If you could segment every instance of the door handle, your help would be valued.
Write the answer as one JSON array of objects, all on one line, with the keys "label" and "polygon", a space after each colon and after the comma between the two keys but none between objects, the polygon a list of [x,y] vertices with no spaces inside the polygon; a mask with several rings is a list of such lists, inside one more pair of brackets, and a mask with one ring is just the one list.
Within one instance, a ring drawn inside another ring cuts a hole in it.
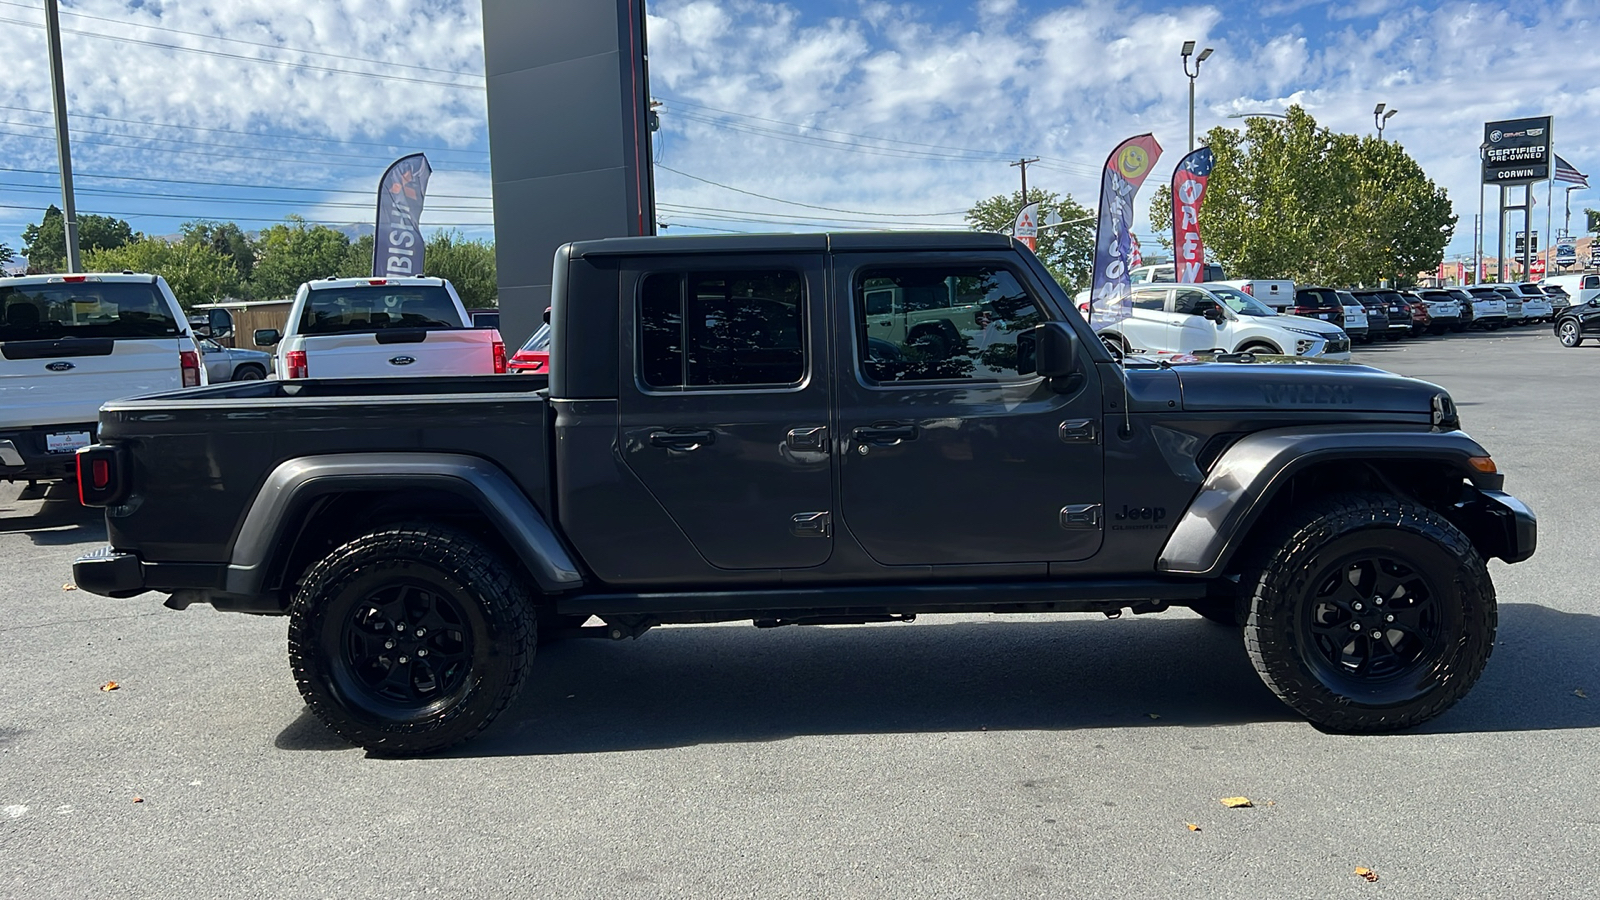
[{"label": "door handle", "polygon": [[682,431],[664,431],[654,431],[649,434],[649,441],[653,446],[681,450],[693,450],[703,445],[714,443],[715,435],[712,430]]},{"label": "door handle", "polygon": [[828,430],[826,426],[813,426],[809,427],[797,427],[787,431],[786,442],[791,449],[799,451],[826,451],[828,442]]},{"label": "door handle", "polygon": [[851,435],[857,442],[885,446],[892,446],[908,440],[915,440],[918,435],[918,426],[906,424],[885,424],[854,428]]}]

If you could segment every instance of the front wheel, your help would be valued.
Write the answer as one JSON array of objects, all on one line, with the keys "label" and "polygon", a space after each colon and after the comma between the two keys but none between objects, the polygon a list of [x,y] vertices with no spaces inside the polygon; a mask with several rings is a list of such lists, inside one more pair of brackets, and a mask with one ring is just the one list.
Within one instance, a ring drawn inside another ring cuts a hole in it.
[{"label": "front wheel", "polygon": [[531,661],[535,632],[529,596],[512,568],[470,534],[436,524],[407,524],[381,528],[342,545],[312,567],[292,601],[288,638],[289,658],[298,687],[312,713],[348,741],[383,755],[405,756],[437,752],[474,736],[488,726],[519,692]]},{"label": "front wheel", "polygon": [[244,365],[235,371],[232,378],[233,381],[241,381],[264,380],[266,376],[265,370],[259,366],[251,365]]},{"label": "front wheel", "polygon": [[1280,543],[1257,550],[1256,566],[1243,577],[1252,594],[1245,629],[1247,651],[1264,682],[1288,705],[1320,727],[1341,733],[1386,732],[1410,727],[1437,716],[1465,695],[1481,674],[1493,647],[1497,618],[1494,591],[1484,561],[1461,530],[1430,509],[1388,494],[1345,494],[1311,503],[1291,516]]},{"label": "front wheel", "polygon": [[1580,325],[1576,320],[1568,319],[1560,323],[1557,327],[1557,335],[1563,347],[1574,348],[1581,345],[1583,337]]}]

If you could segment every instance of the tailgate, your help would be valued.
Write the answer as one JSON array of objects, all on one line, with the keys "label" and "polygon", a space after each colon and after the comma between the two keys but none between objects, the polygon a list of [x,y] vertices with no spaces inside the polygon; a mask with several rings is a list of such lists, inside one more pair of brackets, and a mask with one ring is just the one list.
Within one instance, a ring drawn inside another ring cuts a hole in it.
[{"label": "tailgate", "polygon": [[185,339],[170,337],[145,338],[65,338],[53,340],[16,340],[0,343],[0,427],[94,422],[101,404],[111,400],[181,388],[180,349]]},{"label": "tailgate", "polygon": [[492,374],[494,370],[493,344],[499,333],[491,329],[385,329],[373,332],[361,332],[305,337],[303,341],[309,377],[420,377],[427,376]]}]

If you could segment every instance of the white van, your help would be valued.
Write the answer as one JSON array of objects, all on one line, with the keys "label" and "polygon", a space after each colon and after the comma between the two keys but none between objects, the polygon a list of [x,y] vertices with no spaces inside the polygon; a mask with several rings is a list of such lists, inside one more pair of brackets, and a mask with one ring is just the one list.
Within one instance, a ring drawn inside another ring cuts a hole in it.
[{"label": "white van", "polygon": [[276,348],[275,368],[278,378],[409,377],[506,373],[507,363],[504,345],[497,329],[474,327],[452,284],[441,278],[330,278],[301,285],[289,312],[286,334],[274,329],[258,329],[254,335],[257,346]]},{"label": "white van", "polygon": [[[1161,263],[1137,266],[1129,270],[1130,284],[1148,283],[1172,283],[1176,281],[1176,267],[1174,263]],[[1214,263],[1203,263],[1201,282],[1221,282],[1227,277],[1221,265]]]},{"label": "white van", "polygon": [[110,400],[207,384],[199,349],[182,310],[164,279],[147,273],[42,275],[0,278],[0,481],[33,481],[73,477],[76,450],[95,441],[99,407]]}]

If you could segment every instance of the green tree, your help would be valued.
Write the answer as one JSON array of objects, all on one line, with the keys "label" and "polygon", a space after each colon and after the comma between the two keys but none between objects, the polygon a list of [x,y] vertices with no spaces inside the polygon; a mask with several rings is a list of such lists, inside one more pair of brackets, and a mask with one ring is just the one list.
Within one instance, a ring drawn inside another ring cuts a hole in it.
[{"label": "green tree", "polygon": [[181,227],[184,243],[208,247],[230,258],[241,279],[249,279],[253,274],[257,250],[255,242],[236,223],[199,220],[184,223]]},{"label": "green tree", "polygon": [[300,216],[290,216],[285,223],[272,226],[261,232],[258,244],[259,251],[250,284],[253,295],[264,300],[291,297],[301,283],[340,274],[350,246],[349,238],[340,232],[322,225],[310,225]]},{"label": "green tree", "polygon": [[[40,273],[58,272],[64,269],[66,262],[66,247],[64,218],[60,209],[52,204],[45,212],[40,223],[27,226],[22,233],[24,255],[28,258],[29,271]],[[123,246],[135,239],[135,233],[127,222],[113,217],[88,214],[78,216],[78,242],[81,251],[86,252],[93,249],[111,249]]]},{"label": "green tree", "polygon": [[15,252],[6,244],[0,242],[0,266],[10,264],[15,257]]},{"label": "green tree", "polygon": [[196,304],[212,302],[228,296],[237,290],[240,279],[231,257],[207,245],[185,241],[173,243],[160,238],[142,236],[137,240],[113,249],[90,249],[84,256],[85,269],[92,271],[130,271],[155,274],[164,278],[183,307],[191,310]]},{"label": "green tree", "polygon": [[[1215,160],[1200,218],[1200,228],[1210,257],[1237,277],[1286,277],[1303,283],[1372,284],[1384,279],[1405,283],[1440,263],[1456,222],[1445,190],[1435,185],[1397,142],[1330,132],[1299,107],[1290,107],[1286,119],[1250,118],[1243,132],[1219,127],[1205,135]],[[1171,190],[1163,185],[1151,200],[1150,222],[1159,233],[1171,231]]]},{"label": "green tree", "polygon": [[435,233],[425,244],[424,271],[428,276],[445,278],[453,284],[467,309],[496,307],[498,303],[497,272],[494,245],[489,241],[469,240],[455,230],[444,230]]},{"label": "green tree", "polygon": [[372,234],[363,234],[350,243],[338,273],[341,277],[368,277],[371,273],[375,239]]},{"label": "green tree", "polygon": [[[1075,201],[1070,194],[1064,197],[1038,188],[1028,190],[1028,202],[1040,202],[1039,215],[1041,222],[1053,211],[1059,215],[1064,224],[1038,232],[1037,256],[1061,285],[1071,294],[1088,287],[1092,271],[1095,224],[1093,212]],[[966,214],[967,223],[973,230],[1008,234],[1024,205],[1020,193],[997,195],[978,202]]]},{"label": "green tree", "polygon": [[1600,234],[1600,210],[1590,209],[1586,208],[1584,211],[1586,218],[1586,231],[1592,234]]}]

